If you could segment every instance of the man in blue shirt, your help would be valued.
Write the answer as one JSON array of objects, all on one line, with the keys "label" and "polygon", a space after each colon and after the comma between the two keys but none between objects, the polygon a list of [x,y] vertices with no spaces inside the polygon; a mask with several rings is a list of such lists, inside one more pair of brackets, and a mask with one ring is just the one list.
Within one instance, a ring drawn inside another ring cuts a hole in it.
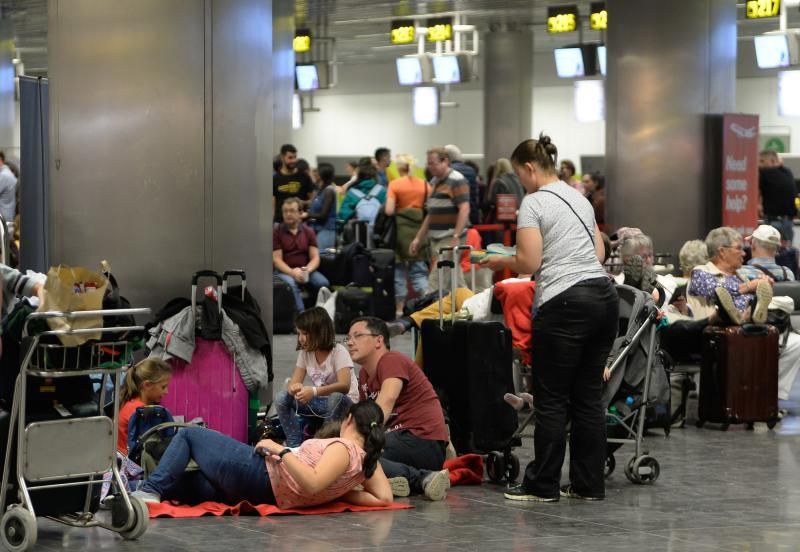
[{"label": "man in blue shirt", "polygon": [[750,237],[752,252],[752,258],[743,266],[739,270],[742,276],[749,280],[755,279],[765,274],[769,276],[775,281],[786,281],[795,279],[792,271],[787,268],[776,263],[775,256],[781,244],[781,235],[779,230],[770,225],[760,225]]}]

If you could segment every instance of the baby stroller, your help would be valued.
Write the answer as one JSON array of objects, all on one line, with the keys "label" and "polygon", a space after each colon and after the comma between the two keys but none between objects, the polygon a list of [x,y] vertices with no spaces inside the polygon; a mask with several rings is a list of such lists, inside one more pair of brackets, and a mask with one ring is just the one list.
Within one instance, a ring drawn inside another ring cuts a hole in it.
[{"label": "baby stroller", "polygon": [[626,285],[617,285],[619,299],[619,331],[608,360],[611,376],[604,389],[603,402],[606,408],[606,421],[608,440],[605,476],[609,477],[616,467],[615,451],[625,444],[635,445],[634,453],[625,464],[625,475],[631,482],[639,484],[651,484],[658,479],[660,471],[659,463],[642,445],[645,427],[658,426],[669,432],[669,410],[670,391],[668,377],[657,345],[658,311],[650,295],[645,292]]}]

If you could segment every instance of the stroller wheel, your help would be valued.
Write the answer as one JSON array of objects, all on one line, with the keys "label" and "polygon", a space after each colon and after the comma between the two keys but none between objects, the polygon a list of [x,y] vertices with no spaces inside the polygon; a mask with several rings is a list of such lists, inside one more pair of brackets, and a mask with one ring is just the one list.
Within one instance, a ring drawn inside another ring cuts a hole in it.
[{"label": "stroller wheel", "polygon": [[21,552],[29,550],[33,548],[37,541],[37,524],[35,516],[29,511],[16,505],[6,512],[0,521],[2,525],[2,531],[0,534],[0,539],[4,547],[8,550],[14,552]]},{"label": "stroller wheel", "polygon": [[502,483],[506,476],[506,463],[502,453],[496,451],[492,451],[488,453],[486,461],[486,470],[490,481],[494,483]]},{"label": "stroller wheel", "polygon": [[767,424],[768,429],[773,429],[779,421],[778,418],[772,418],[766,422]]},{"label": "stroller wheel", "polygon": [[608,454],[605,461],[604,470],[604,477],[609,478],[614,471],[616,466],[616,462],[615,458],[613,454]]},{"label": "stroller wheel", "polygon": [[633,473],[633,467],[636,460],[636,456],[633,456],[625,463],[624,470],[625,475],[630,482],[634,483],[636,482]]},{"label": "stroller wheel", "polygon": [[520,463],[519,459],[517,455],[513,453],[508,453],[505,458],[506,462],[506,479],[509,484],[515,483],[520,473]]},{"label": "stroller wheel", "polygon": [[645,485],[654,483],[658,479],[660,472],[660,465],[656,459],[648,455],[643,455],[634,461],[632,468],[632,482]]}]

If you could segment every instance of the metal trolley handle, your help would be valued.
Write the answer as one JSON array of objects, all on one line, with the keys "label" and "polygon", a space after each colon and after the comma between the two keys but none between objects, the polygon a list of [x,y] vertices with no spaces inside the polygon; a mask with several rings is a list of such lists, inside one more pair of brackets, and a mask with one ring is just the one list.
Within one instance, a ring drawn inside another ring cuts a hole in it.
[{"label": "metal trolley handle", "polygon": [[[70,320],[74,320],[90,318],[114,316],[126,316],[147,315],[151,314],[151,308],[129,308],[127,309],[112,309],[68,312],[56,311],[35,312],[30,314],[26,319],[23,330],[23,337],[29,337],[28,326],[31,321],[38,320],[56,318],[62,318]],[[123,333],[131,331],[140,331],[144,330],[144,326],[140,325],[133,326],[100,328],[92,328],[73,330],[52,330],[43,332],[37,335],[43,336],[48,335],[58,336],[59,335],[82,335],[100,332],[117,333]]]}]

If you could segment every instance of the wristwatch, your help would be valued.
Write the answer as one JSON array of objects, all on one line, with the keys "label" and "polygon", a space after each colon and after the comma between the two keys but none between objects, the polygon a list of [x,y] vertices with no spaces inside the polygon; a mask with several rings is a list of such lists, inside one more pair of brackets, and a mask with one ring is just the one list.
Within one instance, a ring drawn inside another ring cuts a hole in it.
[{"label": "wristwatch", "polygon": [[285,448],[278,454],[279,458],[278,462],[281,462],[284,456],[289,453],[293,452],[292,449],[287,447],[288,448]]}]

